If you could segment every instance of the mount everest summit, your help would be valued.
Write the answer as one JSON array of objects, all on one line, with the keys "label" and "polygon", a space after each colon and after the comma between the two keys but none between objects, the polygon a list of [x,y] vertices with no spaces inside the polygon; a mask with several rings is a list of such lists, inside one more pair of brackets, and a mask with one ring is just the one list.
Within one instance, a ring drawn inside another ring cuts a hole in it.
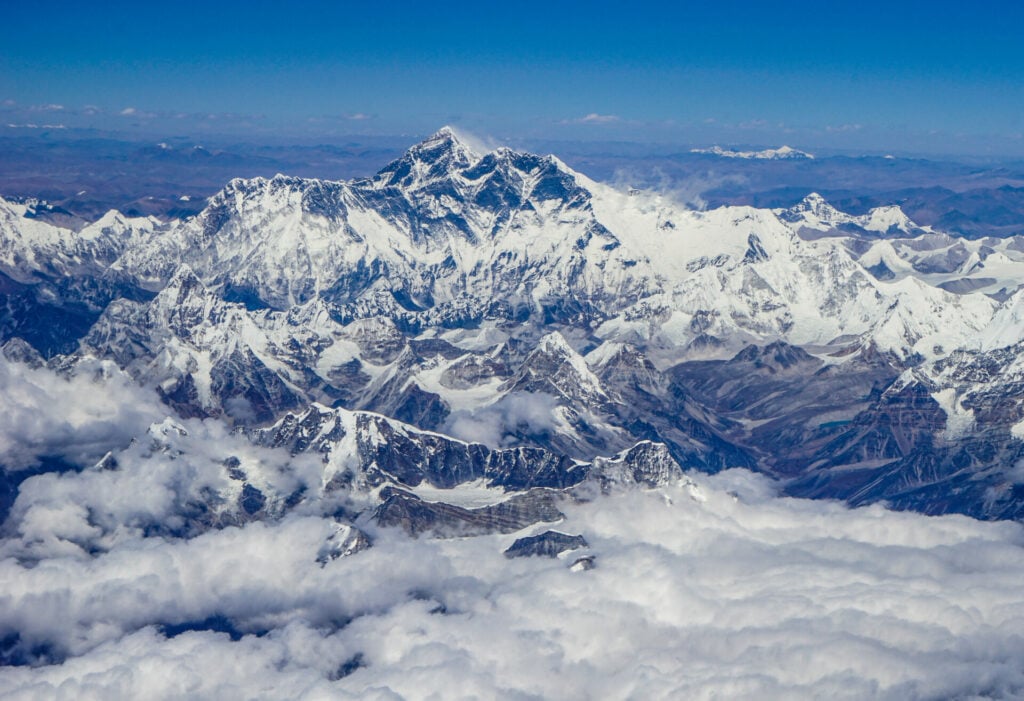
[{"label": "mount everest summit", "polygon": [[[216,418],[239,440],[312,465],[314,478],[280,477],[281,467],[249,467],[230,451],[208,457],[217,470],[216,484],[181,486],[183,529],[307,508],[370,515],[413,531],[464,532],[555,519],[558,500],[588,484],[676,480],[685,471],[747,467],[780,479],[787,493],[937,513],[956,512],[989,519],[1024,516],[1017,464],[1024,456],[1024,401],[1020,400],[1024,237],[965,239],[913,223],[896,205],[848,215],[813,193],[793,208],[773,210],[734,206],[696,212],[655,191],[620,191],[573,171],[556,158],[500,149],[480,153],[446,127],[371,177],[341,182],[281,176],[231,181],[194,217],[166,222],[111,213],[80,230],[63,229],[31,216],[30,206],[0,200],[0,339],[6,359],[73,377],[101,362],[161,397],[175,441],[181,420]],[[444,490],[473,483],[518,500],[499,517],[444,501]],[[141,436],[130,445],[112,445],[104,466],[144,463],[163,451]],[[439,490],[436,502],[416,495],[420,484]]]}]

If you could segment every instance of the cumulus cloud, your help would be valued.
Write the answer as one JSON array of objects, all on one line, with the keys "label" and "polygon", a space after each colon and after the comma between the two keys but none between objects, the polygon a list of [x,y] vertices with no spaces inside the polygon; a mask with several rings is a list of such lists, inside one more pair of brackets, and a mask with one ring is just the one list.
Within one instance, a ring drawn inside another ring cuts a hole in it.
[{"label": "cumulus cloud", "polygon": [[[281,699],[354,698],[333,687],[329,680],[347,661],[344,643],[302,624],[294,624],[264,637],[249,636],[233,643],[226,635],[194,632],[167,639],[154,628],[145,628],[115,643],[102,646],[88,656],[71,660],[59,667],[30,671],[10,670],[11,698],[44,698],[57,696],[55,686],[59,684],[63,695],[80,701],[122,699],[240,698],[237,694],[244,693],[243,698],[275,697]],[[366,698],[388,698],[382,694],[373,694]]]},{"label": "cumulus cloud", "polygon": [[839,504],[776,498],[771,483],[744,471],[730,471],[714,477],[696,476],[699,493],[680,487],[628,491],[570,507],[559,530],[585,535],[598,567],[585,573],[569,570],[570,559],[507,559],[500,554],[518,534],[447,540],[413,540],[389,531],[374,531],[374,548],[319,566],[313,559],[331,528],[331,521],[308,515],[223,529],[188,540],[132,538],[93,558],[56,556],[31,568],[10,558],[0,562],[0,637],[18,636],[13,651],[55,664],[7,669],[0,677],[0,694],[15,698],[174,698],[178,697],[377,698],[469,697],[492,698],[892,698],[1008,697],[1024,693],[1021,578],[1024,574],[1024,535],[1019,525],[887,512],[879,506],[850,510]]},{"label": "cumulus cloud", "polygon": [[[277,518],[286,511],[282,501],[293,495],[318,495],[323,467],[316,455],[303,454],[293,458],[286,451],[257,447],[219,421],[191,419],[184,422],[167,418],[135,436],[126,448],[112,452],[103,462],[74,473],[44,473],[22,481],[6,525],[7,538],[0,543],[0,558],[13,557],[24,562],[39,562],[56,557],[88,558],[91,554],[111,551],[128,539],[147,536],[190,537],[213,528],[246,521],[251,515],[240,506],[245,488],[259,490],[258,518]],[[331,513],[345,495],[338,495],[336,499],[309,499],[290,510],[298,514]]]},{"label": "cumulus cloud", "polygon": [[491,404],[474,410],[453,412],[446,421],[445,432],[466,441],[482,443],[493,448],[508,447],[518,442],[518,437],[524,435],[542,435],[556,431],[559,427],[558,403],[554,397],[541,393],[514,392]]},{"label": "cumulus cloud", "polygon": [[0,464],[8,470],[20,470],[38,465],[41,457],[59,457],[78,466],[99,460],[108,450],[123,446],[152,422],[162,418],[167,412],[153,392],[141,389],[109,362],[87,360],[80,364],[75,377],[65,378],[45,369],[33,369],[0,357],[0,393],[5,404],[0,416]]},{"label": "cumulus cloud", "polygon": [[617,115],[594,113],[589,113],[581,117],[570,119],[562,119],[559,123],[563,125],[582,124],[599,125],[617,123],[622,121],[621,117]]}]

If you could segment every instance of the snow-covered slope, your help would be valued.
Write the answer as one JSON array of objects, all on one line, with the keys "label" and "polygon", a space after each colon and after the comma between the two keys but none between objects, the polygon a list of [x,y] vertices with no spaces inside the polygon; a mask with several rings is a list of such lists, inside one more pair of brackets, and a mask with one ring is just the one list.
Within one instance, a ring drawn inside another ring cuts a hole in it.
[{"label": "snow-covered slope", "polygon": [[957,294],[981,292],[1002,300],[1018,289],[1024,276],[1024,242],[1021,237],[966,239],[917,225],[896,205],[877,207],[862,215],[851,215],[838,210],[815,192],[792,208],[775,210],[776,214],[803,238],[810,240],[826,237],[841,239],[857,261],[876,278],[886,280],[912,277]]},{"label": "snow-covered slope", "polygon": [[570,302],[564,296],[634,298],[641,282],[617,247],[619,242],[594,219],[587,194],[557,161],[503,150],[474,158],[449,129],[441,131],[369,180],[335,183],[282,177],[231,182],[199,217],[127,253],[115,266],[159,286],[181,261],[189,264],[206,284],[282,309],[318,297],[350,308],[358,316],[424,310],[435,320],[484,316],[492,305],[510,304],[510,313]]},{"label": "snow-covered slope", "polygon": [[[659,193],[620,191],[575,172],[556,158],[500,149],[481,153],[445,127],[370,178],[336,182],[282,176],[232,181],[194,218],[165,226],[112,214],[77,233],[34,221],[8,203],[1,228],[8,268],[36,295],[4,337],[31,337],[23,331],[48,291],[30,285],[41,269],[72,284],[81,268],[103,281],[81,323],[79,355],[52,361],[72,373],[78,357],[112,358],[184,415],[215,416],[243,425],[270,422],[311,403],[382,413],[426,430],[443,431],[496,449],[530,445],[581,460],[617,453],[645,440],[664,443],[679,464],[709,470],[742,464],[792,474],[878,462],[916,445],[878,428],[902,401],[915,405],[909,436],[946,435],[941,364],[960,350],[986,353],[1021,343],[1024,332],[1013,293],[1024,250],[1015,239],[966,242],[916,225],[895,205],[854,216],[837,210],[815,193],[786,211],[734,206],[696,212]],[[742,382],[765,389],[765,399],[754,406],[743,397]],[[778,386],[776,379],[790,373],[790,360],[812,374]],[[834,465],[817,452],[840,440]],[[727,373],[742,367],[739,387]],[[11,356],[25,356],[24,347],[9,347]],[[808,413],[808,405],[821,407],[823,418]]]},{"label": "snow-covered slope", "polygon": [[31,206],[11,202],[0,197],[0,271],[16,279],[28,279],[38,274],[51,275],[64,275],[86,268],[109,265],[125,251],[151,236],[161,225],[158,221],[148,218],[130,218],[112,210],[96,221],[78,231],[59,227],[31,216]]},{"label": "snow-covered slope", "polygon": [[864,233],[878,235],[913,235],[933,233],[929,227],[920,227],[907,216],[898,205],[890,205],[873,208],[865,215],[850,215],[835,208],[818,193],[811,193],[796,205],[787,209],[774,210],[778,216],[806,237],[810,237],[816,233],[835,235]]},{"label": "snow-covered slope", "polygon": [[788,160],[813,159],[815,155],[784,145],[776,149],[768,149],[757,151],[741,151],[725,149],[717,145],[709,148],[699,148],[691,149],[691,153],[712,155],[727,158],[733,158],[753,160]]},{"label": "snow-covered slope", "polygon": [[[320,298],[340,320],[384,315],[418,327],[462,326],[488,320],[568,323],[594,329],[602,339],[662,346],[668,357],[682,358],[695,339],[706,353],[709,339],[731,352],[747,342],[780,338],[799,344],[826,344],[843,337],[863,337],[899,354],[929,352],[918,344],[931,328],[961,326],[971,333],[992,313],[988,301],[962,298],[925,285],[908,292],[904,283],[878,280],[837,239],[804,240],[797,233],[804,228],[824,230],[851,223],[870,231],[910,230],[914,226],[895,208],[881,208],[859,218],[839,213],[815,196],[786,213],[735,206],[697,213],[659,195],[629,196],[572,171],[554,157],[540,157],[502,149],[478,155],[445,128],[370,179],[343,183],[283,177],[231,182],[199,216],[126,251],[113,267],[159,289],[184,262],[206,285],[225,299],[282,310]],[[908,316],[916,318],[912,329],[895,328]]]}]

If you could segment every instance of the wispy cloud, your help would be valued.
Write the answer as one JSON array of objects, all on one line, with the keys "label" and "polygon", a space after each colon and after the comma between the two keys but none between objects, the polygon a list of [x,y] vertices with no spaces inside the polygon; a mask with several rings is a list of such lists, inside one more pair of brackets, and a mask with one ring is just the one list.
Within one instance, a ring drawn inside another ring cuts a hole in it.
[{"label": "wispy cloud", "polygon": [[699,210],[707,209],[708,203],[704,196],[708,191],[726,184],[739,184],[744,182],[744,176],[734,173],[720,175],[710,171],[690,174],[684,177],[674,177],[657,166],[648,170],[632,167],[617,168],[613,175],[612,182],[619,190],[626,190],[636,187],[672,200],[688,208]]},{"label": "wispy cloud", "polygon": [[361,112],[345,113],[306,117],[306,122],[310,124],[329,124],[343,122],[355,122],[368,121],[377,119],[377,115]]},{"label": "wispy cloud", "polygon": [[46,124],[24,123],[20,124],[16,123],[7,123],[6,128],[19,129],[67,129],[66,125],[61,123],[53,124]]},{"label": "wispy cloud", "polygon": [[560,124],[589,124],[596,125],[616,123],[622,121],[621,117],[617,115],[594,113],[590,113],[578,118],[561,120]]}]

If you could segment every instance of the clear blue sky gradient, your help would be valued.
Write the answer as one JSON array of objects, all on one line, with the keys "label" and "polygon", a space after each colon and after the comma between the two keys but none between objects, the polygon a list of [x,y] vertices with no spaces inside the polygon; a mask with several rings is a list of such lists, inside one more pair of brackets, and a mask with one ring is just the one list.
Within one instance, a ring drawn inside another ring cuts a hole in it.
[{"label": "clear blue sky gradient", "polygon": [[499,138],[617,139],[701,143],[791,144],[795,146],[1024,154],[1024,6],[1007,2],[735,2],[665,3],[587,2],[438,3],[306,2],[297,5],[253,0],[245,2],[173,3],[7,3],[0,13],[0,118],[5,122],[35,121],[107,128],[224,129],[246,133],[427,133],[446,121]]}]

